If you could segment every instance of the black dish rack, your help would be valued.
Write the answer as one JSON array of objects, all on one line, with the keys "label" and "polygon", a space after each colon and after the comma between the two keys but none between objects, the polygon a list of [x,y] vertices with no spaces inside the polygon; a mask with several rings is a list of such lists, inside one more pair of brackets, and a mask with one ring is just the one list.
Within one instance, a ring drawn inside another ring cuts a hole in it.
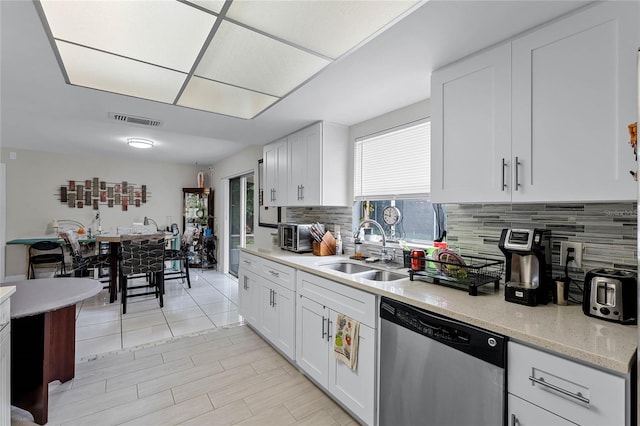
[{"label": "black dish rack", "polygon": [[[504,271],[504,267],[505,261],[496,259],[474,256],[461,255],[460,258],[464,261],[464,265],[431,259],[430,257],[411,257],[410,251],[404,251],[404,266],[410,268],[409,273],[410,280],[413,281],[415,277],[421,278],[422,277],[430,279],[435,283],[452,287],[459,289],[468,290],[468,295],[477,296],[479,287],[493,282],[495,291],[499,289],[499,283]],[[417,270],[413,270],[411,260],[417,260],[420,265],[423,269]]]}]

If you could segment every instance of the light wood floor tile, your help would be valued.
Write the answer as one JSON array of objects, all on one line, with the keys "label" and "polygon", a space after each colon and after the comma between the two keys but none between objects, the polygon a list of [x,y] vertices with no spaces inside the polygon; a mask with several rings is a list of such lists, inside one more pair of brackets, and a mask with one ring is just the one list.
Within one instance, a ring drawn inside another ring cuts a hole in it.
[{"label": "light wood floor tile", "polygon": [[241,421],[249,418],[253,415],[249,409],[243,401],[237,401],[218,409],[215,409],[207,413],[180,424],[184,425],[197,426],[212,425],[219,426],[234,425]]},{"label": "light wood floor tile", "polygon": [[181,359],[176,361],[150,366],[147,368],[142,367],[134,372],[130,372],[126,374],[113,377],[106,380],[106,389],[108,393],[118,389],[141,383],[158,378],[162,378],[168,375],[178,373],[180,374],[193,368],[194,364],[188,359]]},{"label": "light wood floor tile", "polygon": [[49,405],[49,423],[53,425],[62,424],[78,418],[101,412],[108,409],[120,406],[136,399],[137,397],[137,391],[135,386],[113,393],[106,393],[96,398],[85,399],[69,405]]},{"label": "light wood floor tile", "polygon": [[277,385],[288,382],[290,379],[289,375],[282,369],[278,368],[262,374],[250,377],[238,382],[232,383],[217,391],[209,393],[209,397],[216,409],[237,401],[246,399],[248,397],[258,393],[269,392]]},{"label": "light wood floor tile", "polygon": [[215,363],[202,366],[194,367],[187,370],[169,374],[149,380],[144,380],[138,384],[138,390],[140,397],[167,389],[171,389],[181,385],[185,385],[207,377],[213,376],[225,371],[219,363]]},{"label": "light wood floor tile", "polygon": [[117,360],[108,364],[103,363],[101,368],[86,371],[85,374],[77,374],[80,372],[76,372],[76,376],[73,381],[77,385],[85,384],[97,381],[101,381],[135,372],[141,369],[148,368],[155,365],[160,365],[164,363],[161,355],[157,355],[143,360],[135,360],[137,359],[119,361],[121,360],[117,357],[113,359]]},{"label": "light wood floor tile", "polygon": [[288,381],[279,384],[274,386],[266,392],[251,395],[243,399],[247,404],[254,414],[260,414],[286,402],[290,399],[302,393],[313,391],[316,386],[303,377],[299,378],[292,378]]},{"label": "light wood floor tile", "polygon": [[[161,409],[149,414],[121,424],[121,426],[156,425],[174,425],[179,424],[194,418],[213,411],[213,407],[206,395],[202,395],[195,398]],[[200,423],[200,425],[213,425],[213,423]]]},{"label": "light wood floor tile", "polygon": [[85,416],[75,418],[69,421],[62,423],[62,426],[73,425],[83,426],[96,425],[118,425],[124,422],[131,421],[145,415],[150,414],[162,409],[172,406],[174,402],[170,391],[165,391],[143,398],[137,399],[137,396],[132,398],[127,402],[111,408]]},{"label": "light wood floor tile", "polygon": [[281,405],[271,408],[257,415],[255,415],[237,423],[237,425],[248,426],[281,426],[294,424],[296,420],[293,417],[285,407]]},{"label": "light wood floor tile", "polygon": [[293,423],[297,426],[338,426],[340,425],[330,414],[323,410],[317,410],[309,415]]},{"label": "light wood floor tile", "polygon": [[217,374],[199,379],[192,382],[177,386],[172,388],[174,396],[176,402],[181,402],[202,394],[218,391],[239,381],[243,381],[256,375],[255,371],[242,367],[231,370],[227,370]]}]

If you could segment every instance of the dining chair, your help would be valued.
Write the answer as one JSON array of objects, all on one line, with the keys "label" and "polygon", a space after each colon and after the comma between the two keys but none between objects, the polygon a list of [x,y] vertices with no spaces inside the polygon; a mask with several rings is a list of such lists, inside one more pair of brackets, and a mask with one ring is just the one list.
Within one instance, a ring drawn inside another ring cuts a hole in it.
[{"label": "dining chair", "polygon": [[56,241],[45,240],[41,241],[38,241],[30,245],[28,252],[29,253],[27,279],[35,279],[35,267],[56,265],[56,270],[53,275],[63,274],[62,275],[66,274],[64,255],[62,244]]},{"label": "dining chair", "polygon": [[192,227],[187,227],[182,236],[179,249],[165,250],[165,261],[174,261],[178,262],[178,269],[170,268],[172,269],[165,269],[164,276],[165,280],[172,279],[181,279],[184,284],[185,277],[187,281],[188,287],[191,288],[189,269],[189,259],[190,249],[193,243],[196,228]]},{"label": "dining chair", "polygon": [[[81,246],[75,233],[69,230],[59,232],[59,237],[65,241],[69,251],[74,275],[82,277],[90,269],[97,269],[101,270],[109,267],[109,255],[105,253],[101,253],[89,255],[82,253]],[[108,277],[106,281],[108,282]]]},{"label": "dining chair", "polygon": [[[121,242],[119,275],[122,297],[123,315],[127,310],[127,300],[132,297],[154,295],[159,301],[160,308],[164,306],[163,296],[164,290],[164,258],[165,242],[163,233],[141,235],[121,235]],[[142,283],[134,281],[135,277],[150,277]]]}]

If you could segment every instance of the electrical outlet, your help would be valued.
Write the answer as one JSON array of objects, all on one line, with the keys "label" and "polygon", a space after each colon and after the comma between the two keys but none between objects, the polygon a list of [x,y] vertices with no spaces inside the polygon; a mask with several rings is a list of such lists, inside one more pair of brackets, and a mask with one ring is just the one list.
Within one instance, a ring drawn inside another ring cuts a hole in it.
[{"label": "electrical outlet", "polygon": [[573,248],[574,250],[573,256],[575,260],[569,262],[568,266],[571,267],[580,268],[582,265],[582,258],[583,244],[581,243],[561,241],[560,261],[560,265],[564,267],[566,261],[567,253],[567,248]]}]

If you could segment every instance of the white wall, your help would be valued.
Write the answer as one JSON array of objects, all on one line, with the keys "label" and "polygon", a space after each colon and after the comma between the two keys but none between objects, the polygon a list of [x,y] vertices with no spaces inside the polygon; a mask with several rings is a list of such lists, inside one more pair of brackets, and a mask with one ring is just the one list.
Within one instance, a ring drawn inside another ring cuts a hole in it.
[{"label": "white wall", "polygon": [[[257,178],[258,162],[262,157],[262,146],[252,146],[237,154],[217,163],[213,164],[210,174],[211,178],[211,186],[215,189],[214,213],[215,219],[214,228],[214,232],[218,237],[218,261],[219,265],[223,264],[227,254],[224,249],[226,246],[223,236],[224,234],[225,218],[228,218],[228,205],[224,198],[228,196],[223,189],[226,179],[238,176],[253,171],[257,186]],[[272,245],[271,233],[277,231],[273,228],[270,228],[258,226],[258,220],[257,213],[259,208],[257,192],[254,201],[254,210],[256,213],[254,231],[254,248],[261,248],[270,249]]]},{"label": "white wall", "polygon": [[[96,231],[95,212],[91,207],[71,208],[59,201],[59,188],[70,180],[82,181],[96,177],[109,182],[127,181],[137,185],[146,184],[148,189],[148,201],[140,207],[130,206],[125,213],[119,205],[109,209],[105,204],[100,206],[101,223],[104,232],[115,231],[118,225],[130,226],[134,222],[142,222],[145,215],[152,218],[162,227],[166,226],[168,220],[177,223],[182,231],[182,187],[196,187],[196,172],[194,166],[165,163],[130,161],[123,159],[48,153],[32,151],[2,149],[0,161],[6,164],[6,240],[30,237],[53,236],[53,230],[48,226],[52,219],[70,219],[79,221]],[[6,264],[5,273],[7,277],[21,275],[26,271],[25,246],[9,244],[6,248]],[[16,159],[10,159],[10,152],[16,153]]]}]

